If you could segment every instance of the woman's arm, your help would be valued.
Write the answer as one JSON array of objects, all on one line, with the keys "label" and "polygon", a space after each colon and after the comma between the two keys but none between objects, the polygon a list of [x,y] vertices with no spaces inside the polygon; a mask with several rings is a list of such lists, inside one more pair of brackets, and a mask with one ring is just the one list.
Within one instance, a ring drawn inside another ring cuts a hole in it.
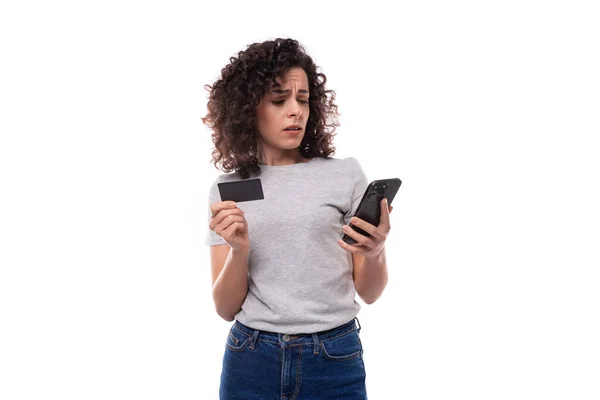
[{"label": "woman's arm", "polygon": [[248,269],[249,247],[238,250],[230,249],[225,262],[221,270],[213,284],[212,291],[213,299],[218,315],[227,321],[233,321],[235,315],[240,310],[248,291]]},{"label": "woman's arm", "polygon": [[367,304],[372,304],[380,297],[388,283],[388,274],[385,251],[385,248],[379,257],[373,258],[366,258],[359,254],[353,254],[354,269],[353,276],[355,284],[355,288],[361,299]]}]

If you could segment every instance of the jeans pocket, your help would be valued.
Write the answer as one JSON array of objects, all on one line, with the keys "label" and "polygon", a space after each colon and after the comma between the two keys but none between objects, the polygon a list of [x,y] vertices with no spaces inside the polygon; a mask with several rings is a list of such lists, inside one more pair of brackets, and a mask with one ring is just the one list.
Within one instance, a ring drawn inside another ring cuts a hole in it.
[{"label": "jeans pocket", "polygon": [[323,357],[326,359],[336,361],[340,361],[353,359],[361,356],[363,351],[362,345],[357,330],[354,330],[341,336],[324,341],[320,343],[322,350]]},{"label": "jeans pocket", "polygon": [[229,330],[228,338],[227,336],[226,346],[229,350],[234,351],[243,351],[246,347],[249,342],[251,337],[241,332],[234,327]]}]

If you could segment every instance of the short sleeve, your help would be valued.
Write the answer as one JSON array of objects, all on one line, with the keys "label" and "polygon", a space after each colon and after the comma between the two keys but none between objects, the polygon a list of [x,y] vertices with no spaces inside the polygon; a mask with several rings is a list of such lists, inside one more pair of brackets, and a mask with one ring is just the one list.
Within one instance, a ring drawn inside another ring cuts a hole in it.
[{"label": "short sleeve", "polygon": [[355,213],[367,187],[369,183],[368,179],[359,162],[356,158],[352,157],[347,157],[350,161],[350,168],[352,176],[352,185],[353,189],[352,191],[350,207],[347,213],[344,214],[344,223],[349,226],[350,220]]},{"label": "short sleeve", "polygon": [[217,184],[220,179],[216,179],[211,186],[209,190],[208,198],[208,202],[206,210],[207,211],[206,230],[207,230],[205,238],[205,245],[210,246],[216,245],[227,244],[227,242],[220,236],[210,229],[209,224],[212,217],[210,207],[212,203],[220,201],[220,194],[218,190]]}]

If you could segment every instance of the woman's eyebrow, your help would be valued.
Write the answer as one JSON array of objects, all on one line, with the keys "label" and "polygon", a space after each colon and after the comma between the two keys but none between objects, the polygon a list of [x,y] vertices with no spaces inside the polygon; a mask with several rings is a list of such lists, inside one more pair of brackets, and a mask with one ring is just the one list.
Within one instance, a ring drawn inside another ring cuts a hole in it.
[{"label": "woman's eyebrow", "polygon": [[[271,90],[271,92],[279,94],[285,94],[289,92],[289,89],[284,89],[286,90],[280,89],[273,89],[275,90]],[[309,94],[309,91],[304,89],[301,89],[297,91],[300,94]]]}]

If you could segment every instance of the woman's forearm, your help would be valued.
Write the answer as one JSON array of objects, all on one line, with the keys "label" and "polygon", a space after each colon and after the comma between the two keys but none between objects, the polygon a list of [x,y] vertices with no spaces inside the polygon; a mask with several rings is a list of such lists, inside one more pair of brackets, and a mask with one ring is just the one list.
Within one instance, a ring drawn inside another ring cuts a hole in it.
[{"label": "woman's forearm", "polygon": [[249,248],[239,250],[230,250],[224,266],[214,284],[212,291],[214,304],[218,315],[227,321],[233,321],[235,315],[241,308],[246,296],[248,288],[248,260]]}]

